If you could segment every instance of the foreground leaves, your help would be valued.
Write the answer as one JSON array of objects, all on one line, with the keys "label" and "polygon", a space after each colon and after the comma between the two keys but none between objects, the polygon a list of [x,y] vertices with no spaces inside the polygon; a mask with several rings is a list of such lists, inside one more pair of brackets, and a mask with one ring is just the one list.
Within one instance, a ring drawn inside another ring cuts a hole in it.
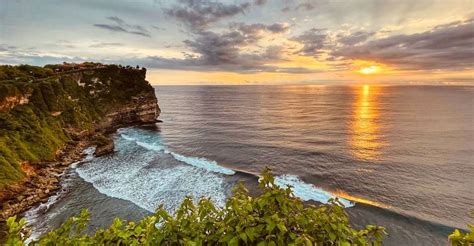
[{"label": "foreground leaves", "polygon": [[[450,235],[449,234],[449,239],[452,245],[455,246],[470,246],[474,245],[474,225],[470,224],[468,224],[469,232],[465,232],[465,233],[462,232],[457,229]],[[474,210],[471,214],[472,217],[474,217]]]},{"label": "foreground leaves", "polygon": [[[250,197],[245,187],[241,184],[234,190],[234,194],[227,202],[224,208],[216,207],[210,199],[202,198],[196,205],[189,196],[183,202],[174,215],[168,214],[162,207],[158,208],[155,214],[144,218],[138,222],[127,222],[117,218],[108,229],[100,229],[92,235],[88,235],[82,232],[88,223],[89,215],[84,209],[79,216],[70,218],[59,228],[45,235],[36,241],[32,242],[33,245],[257,245],[261,246],[269,245],[380,245],[382,241],[385,231],[383,227],[370,225],[359,231],[350,226],[347,214],[337,200],[331,201],[328,205],[312,206],[304,206],[302,201],[294,197],[290,188],[283,189],[275,185],[274,180],[269,171],[265,171],[260,181],[261,195],[254,197]],[[9,232],[8,245],[23,245],[27,236],[24,220],[15,223],[15,218],[8,219]]]}]

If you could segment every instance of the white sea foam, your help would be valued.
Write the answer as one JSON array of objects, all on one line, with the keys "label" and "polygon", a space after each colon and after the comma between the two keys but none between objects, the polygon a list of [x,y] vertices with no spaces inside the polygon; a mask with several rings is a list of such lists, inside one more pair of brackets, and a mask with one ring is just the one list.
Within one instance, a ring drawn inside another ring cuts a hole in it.
[{"label": "white sea foam", "polygon": [[333,194],[315,186],[311,184],[306,183],[297,176],[293,175],[283,175],[275,177],[275,182],[278,186],[283,187],[291,186],[293,191],[294,195],[300,198],[305,201],[311,200],[316,201],[323,203],[328,203],[329,200],[337,198],[345,207],[351,207],[355,205],[352,202],[346,199],[337,197]]},{"label": "white sea foam", "polygon": [[41,217],[46,215],[48,219],[53,217],[67,209],[68,208],[63,207],[58,209],[54,212],[51,212],[50,208],[57,203],[64,195],[70,187],[67,172],[72,170],[65,170],[66,178],[61,183],[62,188],[59,192],[54,195],[49,197],[47,201],[36,206],[32,208],[25,212],[24,217],[26,221],[28,227],[32,228],[31,229],[29,237],[25,241],[26,246],[31,242],[37,239],[42,235],[51,229],[49,226],[37,226],[42,224],[45,218]]},{"label": "white sea foam", "polygon": [[88,161],[94,158],[94,154],[96,149],[96,147],[89,147],[87,148],[82,152],[86,155],[82,161]]},{"label": "white sea foam", "polygon": [[103,163],[91,163],[91,165],[83,165],[77,169],[78,174],[86,181],[92,183],[95,188],[100,192],[108,196],[128,200],[145,209],[152,212],[162,203],[168,211],[173,212],[187,195],[197,198],[205,196],[210,197],[218,204],[222,206],[225,201],[225,190],[222,185],[223,181],[222,177],[187,166],[179,166],[163,169],[147,169],[131,167],[125,163],[115,163],[115,169],[110,169]]},{"label": "white sea foam", "polygon": [[231,169],[220,166],[216,161],[209,160],[205,158],[193,157],[189,157],[174,153],[175,152],[170,152],[171,155],[176,159],[180,161],[196,167],[205,169],[213,172],[220,173],[228,175],[234,175],[235,171]]},{"label": "white sea foam", "polygon": [[[52,196],[47,199],[49,200],[45,203],[42,203],[39,205],[25,212],[24,217],[26,221],[28,227],[34,227],[33,225],[38,222],[38,216],[46,211],[48,211],[51,206],[55,204],[58,200],[61,194],[62,193],[58,193],[58,194]],[[31,233],[25,242],[26,246],[27,245],[31,242],[38,239],[43,233],[45,233],[48,228],[42,229],[35,228],[29,233]],[[58,213],[54,213],[49,216],[51,217],[53,216]]]},{"label": "white sea foam", "polygon": [[137,145],[141,146],[148,149],[156,151],[160,151],[164,150],[164,146],[152,144],[147,143],[139,141],[136,141]]},{"label": "white sea foam", "polygon": [[116,138],[117,151],[114,155],[96,158],[91,161],[83,163],[76,168],[76,172],[86,181],[90,183],[100,192],[105,195],[130,201],[152,213],[162,203],[168,211],[174,212],[186,196],[191,196],[195,198],[210,197],[219,207],[224,205],[228,190],[222,174],[190,165],[186,165],[162,151],[145,147],[136,143],[140,138],[136,138],[132,141],[124,138]]},{"label": "white sea foam", "polygon": [[131,137],[125,134],[120,134],[121,137],[129,141],[134,141],[137,139],[132,137]]},{"label": "white sea foam", "polygon": [[221,166],[215,161],[211,160],[201,157],[191,157],[182,155],[168,150],[165,147],[157,137],[149,136],[146,135],[142,132],[137,132],[136,133],[137,129],[121,129],[120,137],[128,141],[134,142],[138,145],[147,149],[155,151],[162,151],[163,153],[172,155],[176,160],[183,162],[189,165],[207,170],[213,172],[220,173],[228,175],[234,175],[235,171],[231,169]]},{"label": "white sea foam", "polygon": [[[130,128],[120,130],[115,142],[117,151],[114,155],[91,159],[84,162],[76,168],[77,173],[86,181],[90,183],[100,192],[111,197],[127,200],[147,210],[152,212],[162,203],[169,212],[175,211],[184,198],[189,195],[195,198],[204,197],[209,197],[220,206],[224,206],[228,188],[223,175],[233,175],[236,171],[221,166],[215,161],[197,157],[191,157],[175,153],[166,148],[158,134],[139,129]],[[289,175],[285,175],[274,178],[278,186],[283,186],[291,185],[295,195],[306,201],[311,200],[327,203],[329,199],[337,197],[332,194],[300,180],[297,176]],[[346,207],[354,206],[350,201],[340,198],[340,202]]]}]

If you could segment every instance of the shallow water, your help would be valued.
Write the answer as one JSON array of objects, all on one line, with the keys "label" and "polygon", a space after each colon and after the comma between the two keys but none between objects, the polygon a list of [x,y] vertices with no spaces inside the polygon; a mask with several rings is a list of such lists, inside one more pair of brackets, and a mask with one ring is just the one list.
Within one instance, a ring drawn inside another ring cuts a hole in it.
[{"label": "shallow water", "polygon": [[474,196],[472,192],[474,171],[474,87],[409,86],[392,87],[376,86],[333,87],[329,86],[193,86],[169,87],[156,87],[163,122],[155,128],[122,128],[115,136],[116,154],[87,160],[69,171],[63,181],[66,190],[41,211],[31,210],[26,216],[34,227],[54,227],[71,214],[76,213],[84,206],[92,211],[94,227],[107,225],[113,217],[118,216],[133,220],[151,212],[162,202],[169,211],[174,210],[184,196],[209,196],[218,204],[223,204],[237,180],[244,179],[252,189],[260,172],[267,166],[272,168],[280,185],[292,184],[296,195],[307,201],[323,202],[337,196],[343,201],[355,224],[376,223],[387,227],[390,234],[385,245],[423,245],[444,244],[452,226],[464,228],[469,219],[468,212],[474,208]]}]

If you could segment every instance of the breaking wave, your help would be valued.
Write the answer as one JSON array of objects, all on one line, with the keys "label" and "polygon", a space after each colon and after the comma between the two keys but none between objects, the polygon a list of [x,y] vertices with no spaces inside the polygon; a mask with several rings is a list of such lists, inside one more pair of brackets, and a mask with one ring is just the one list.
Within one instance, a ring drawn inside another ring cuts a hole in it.
[{"label": "breaking wave", "polygon": [[335,199],[337,198],[340,203],[345,207],[350,207],[354,206],[354,203],[346,199],[338,197],[335,195],[311,184],[306,183],[297,176],[293,175],[284,175],[275,177],[275,183],[279,186],[285,188],[291,185],[294,195],[305,201],[311,200],[323,203],[328,203],[330,199]]}]

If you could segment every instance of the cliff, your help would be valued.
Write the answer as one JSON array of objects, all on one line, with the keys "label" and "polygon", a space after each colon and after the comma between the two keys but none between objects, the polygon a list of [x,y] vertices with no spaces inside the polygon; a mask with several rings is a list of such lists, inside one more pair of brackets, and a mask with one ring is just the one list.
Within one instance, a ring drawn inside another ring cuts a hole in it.
[{"label": "cliff", "polygon": [[146,69],[92,63],[76,64],[48,65],[44,67],[38,67],[25,65],[15,66],[0,66],[0,200],[5,200],[9,189],[12,185],[27,182],[32,173],[36,174],[42,173],[47,163],[57,161],[64,149],[78,145],[79,141],[90,138],[98,133],[105,133],[112,132],[119,127],[133,124],[154,123],[160,113],[153,87],[145,80]]}]

